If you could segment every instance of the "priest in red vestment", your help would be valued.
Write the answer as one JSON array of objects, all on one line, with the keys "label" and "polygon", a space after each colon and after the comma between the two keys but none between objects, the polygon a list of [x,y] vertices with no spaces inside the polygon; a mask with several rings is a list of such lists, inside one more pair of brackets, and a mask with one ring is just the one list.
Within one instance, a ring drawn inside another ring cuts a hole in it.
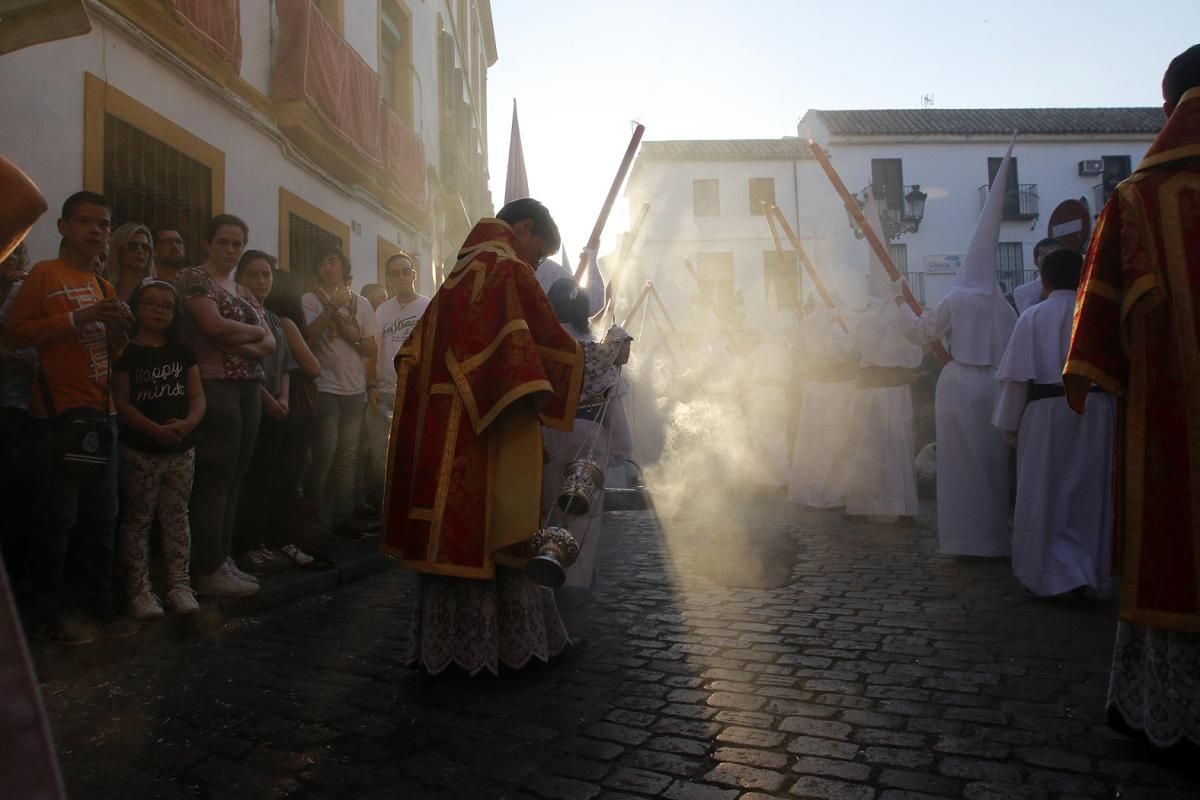
[{"label": "priest in red vestment", "polygon": [[1072,341],[1063,376],[1068,402],[1080,412],[1094,386],[1121,399],[1116,457],[1116,559],[1122,576],[1120,623],[1108,700],[1111,721],[1165,748],[1187,741],[1200,745],[1200,48],[1197,44],[1170,62],[1163,84],[1167,122],[1134,173],[1118,187],[1103,210],[1092,241],[1077,300]]},{"label": "priest in red vestment", "polygon": [[541,426],[569,431],[573,424],[582,379],[583,357],[579,344],[560,324],[534,273],[538,265],[561,246],[557,227],[544,205],[527,198],[508,203],[495,218],[480,221],[465,241],[452,270],[395,358],[397,380],[384,515],[383,550],[421,574],[409,659],[434,674],[454,663],[472,674],[484,669],[496,673],[500,664],[517,669],[534,657],[546,661],[570,644],[550,591],[531,584],[521,571],[532,552],[528,542],[540,526],[543,453]]}]

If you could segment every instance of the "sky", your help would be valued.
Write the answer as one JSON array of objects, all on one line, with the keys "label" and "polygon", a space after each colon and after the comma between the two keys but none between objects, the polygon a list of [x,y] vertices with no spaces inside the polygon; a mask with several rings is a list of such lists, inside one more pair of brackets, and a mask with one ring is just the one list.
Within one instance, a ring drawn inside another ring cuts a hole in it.
[{"label": "sky", "polygon": [[[1109,0],[1012,0],[987,4],[966,0],[852,1],[752,0],[719,3],[676,0],[492,0],[499,59],[488,73],[488,131],[492,197],[497,209],[503,202],[513,102],[516,98],[531,195],[544,202],[558,221],[572,264],[591,231],[631,135],[633,119],[646,125],[645,139],[776,138],[796,134],[796,124],[807,109],[919,108],[924,94],[939,108],[1161,105],[1161,76],[1170,58],[1200,40],[1200,3],[1195,0],[1145,0],[1142,4]],[[620,197],[603,235],[602,255],[628,225],[626,203]]]}]

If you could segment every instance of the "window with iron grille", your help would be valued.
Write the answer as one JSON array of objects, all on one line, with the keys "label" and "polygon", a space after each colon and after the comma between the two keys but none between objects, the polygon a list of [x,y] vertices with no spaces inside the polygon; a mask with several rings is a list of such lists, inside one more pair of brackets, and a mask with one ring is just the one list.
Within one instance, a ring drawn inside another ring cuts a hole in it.
[{"label": "window with iron grille", "polygon": [[904,243],[895,243],[887,245],[889,255],[893,263],[902,274],[909,274],[908,263],[907,245]]},{"label": "window with iron grille", "polygon": [[1011,293],[1012,289],[1021,284],[1024,279],[1024,251],[1022,242],[1000,242],[998,246],[997,261],[997,279],[1005,293]]},{"label": "window with iron grille", "polygon": [[203,257],[202,241],[205,228],[212,215],[212,173],[209,167],[111,114],[106,114],[104,136],[103,192],[110,203],[113,227],[129,222],[143,223],[152,230],[160,226],[174,227],[184,239],[190,263],[199,263]]},{"label": "window with iron grille", "polygon": [[764,272],[764,300],[769,304],[773,295],[776,308],[798,308],[800,304],[800,275],[799,262],[794,251],[785,251],[781,260],[779,251],[772,250],[763,252]]},{"label": "window with iron grille", "polygon": [[305,291],[314,289],[317,284],[317,260],[324,254],[332,250],[343,251],[343,239],[293,212],[288,214],[288,227],[289,263],[287,267],[296,278]]}]

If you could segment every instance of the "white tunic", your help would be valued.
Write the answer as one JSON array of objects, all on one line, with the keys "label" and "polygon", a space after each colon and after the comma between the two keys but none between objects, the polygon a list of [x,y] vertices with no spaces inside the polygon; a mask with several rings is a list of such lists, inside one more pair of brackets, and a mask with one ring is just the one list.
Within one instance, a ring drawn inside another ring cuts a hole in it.
[{"label": "white tunic", "polygon": [[1036,595],[1051,596],[1085,586],[1106,595],[1113,587],[1108,575],[1112,527],[1111,465],[1116,399],[1106,394],[1092,393],[1081,416],[1072,411],[1062,396],[1026,402],[1029,383],[1061,385],[1061,374],[1069,346],[1075,299],[1074,291],[1056,291],[1021,315],[998,373],[1002,387],[993,420],[1003,430],[1018,431],[1017,496],[1013,527],[1013,570],[1020,583]]},{"label": "white tunic", "polygon": [[[915,516],[919,511],[914,465],[915,447],[911,387],[908,383],[899,386],[855,388],[850,403],[850,444],[852,455],[846,507],[847,514],[881,517]],[[861,367],[918,368],[923,355],[922,346],[907,337],[912,334],[894,303],[889,299],[860,317],[855,327],[855,342]]]},{"label": "white tunic", "polygon": [[754,438],[761,468],[758,482],[767,486],[785,486],[789,481],[789,444],[787,436],[787,394],[791,379],[792,367],[790,353],[778,334],[769,334],[752,350],[753,375],[758,385],[745,387],[746,409],[750,429]]},{"label": "white tunic", "polygon": [[[833,312],[822,310],[807,315],[801,325],[804,365],[811,378],[805,382],[788,480],[788,498],[792,502],[818,508],[834,508],[844,506],[849,478],[849,443],[850,401],[853,390],[853,339],[839,327]],[[827,380],[832,377],[842,377],[842,380]]]},{"label": "white tunic", "polygon": [[1030,307],[1042,301],[1043,287],[1042,282],[1040,277],[1013,288],[1013,298],[1018,314],[1022,314]]},{"label": "white tunic", "polygon": [[990,424],[999,385],[993,375],[1008,341],[1016,315],[1001,294],[951,290],[938,305],[915,323],[926,341],[944,339],[952,361],[944,367],[938,379],[935,397],[935,421],[937,448],[937,503],[938,531],[941,553],[952,555],[998,557],[1010,554],[1010,534],[1008,528],[1009,490],[1009,451],[1000,432]]}]

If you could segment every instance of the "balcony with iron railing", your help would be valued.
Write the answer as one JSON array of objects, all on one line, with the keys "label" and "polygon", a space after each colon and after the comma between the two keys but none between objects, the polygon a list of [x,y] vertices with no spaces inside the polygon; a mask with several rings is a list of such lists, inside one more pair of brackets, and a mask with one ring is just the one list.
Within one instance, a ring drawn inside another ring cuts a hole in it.
[{"label": "balcony with iron railing", "polygon": [[926,296],[925,273],[921,272],[902,272],[902,278],[909,287],[915,297],[922,307],[927,307]]},{"label": "balcony with iron railing", "polygon": [[384,167],[382,140],[385,126],[382,117],[378,74],[337,31],[311,0],[275,0],[279,25],[278,50],[272,73],[271,94],[277,123],[282,131],[317,163],[343,181],[365,183],[376,177]]},{"label": "balcony with iron railing", "polygon": [[[1039,216],[1038,184],[1020,184],[1014,189],[1005,192],[1003,216],[1003,220],[1032,220]],[[981,209],[986,202],[990,186],[986,184],[979,187],[978,191]]]}]

